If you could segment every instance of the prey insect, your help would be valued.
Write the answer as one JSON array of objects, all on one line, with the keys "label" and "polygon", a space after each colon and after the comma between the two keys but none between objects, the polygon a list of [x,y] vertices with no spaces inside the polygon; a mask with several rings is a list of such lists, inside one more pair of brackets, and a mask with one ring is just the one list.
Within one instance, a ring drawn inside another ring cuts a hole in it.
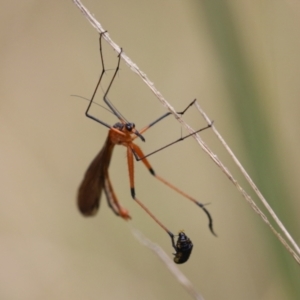
[{"label": "prey insect", "polygon": [[[213,228],[213,221],[211,216],[205,206],[158,175],[156,173],[146,157],[158,151],[155,151],[145,156],[141,148],[133,141],[138,138],[145,142],[143,134],[150,128],[162,120],[170,115],[170,112],[166,113],[139,131],[135,128],[135,124],[127,121],[108,99],[108,95],[112,85],[119,70],[122,51],[119,53],[117,66],[103,97],[104,102],[119,121],[112,126],[93,116],[89,112],[105,71],[105,67],[102,50],[102,37],[105,32],[100,34],[99,42],[102,70],[97,84],[86,111],[86,116],[108,128],[109,128],[108,135],[103,147],[91,163],[86,172],[78,191],[77,203],[80,211],[84,216],[92,216],[96,214],[99,207],[102,191],[104,191],[108,205],[116,215],[126,220],[131,219],[128,210],[121,206],[113,189],[108,170],[115,145],[121,145],[126,147],[127,151],[127,159],[129,174],[129,179],[131,196],[134,200],[171,238],[172,244],[176,252],[175,258],[177,263],[183,263],[187,260],[191,252],[192,242],[188,243],[189,240],[184,233],[180,233],[176,246],[174,240],[174,235],[136,196],[134,181],[134,158],[138,161],[140,160],[154,177],[201,208],[208,218],[208,225],[211,232],[215,235]],[[185,136],[161,148],[162,149],[167,147],[199,132],[211,127],[212,123],[193,133]],[[178,114],[183,115],[186,111],[194,103],[195,99],[186,109]],[[188,244],[191,248],[186,248]]]},{"label": "prey insect", "polygon": [[174,262],[177,264],[181,264],[186,262],[189,258],[191,254],[193,248],[193,244],[192,242],[183,231],[180,231],[178,237],[176,244],[175,245],[174,236],[172,239],[172,245],[176,252],[176,253],[172,254],[176,257],[174,257]]}]

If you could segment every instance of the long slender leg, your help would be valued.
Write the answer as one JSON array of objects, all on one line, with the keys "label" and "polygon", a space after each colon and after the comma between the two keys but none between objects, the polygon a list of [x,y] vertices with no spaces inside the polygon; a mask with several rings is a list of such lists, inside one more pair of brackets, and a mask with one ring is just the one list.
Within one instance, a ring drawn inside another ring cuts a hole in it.
[{"label": "long slender leg", "polygon": [[[99,123],[122,135],[124,135],[125,134],[121,131],[108,124],[101,120],[89,114],[89,110],[92,104],[98,89],[102,80],[102,78],[106,71],[105,68],[103,55],[102,48],[102,36],[108,31],[105,31],[100,33],[99,42],[99,47],[101,62],[102,67],[102,71],[101,73],[95,89],[92,96],[86,111],[86,116]],[[109,101],[105,99],[105,102],[111,110],[108,110],[117,116],[119,119],[119,115],[120,115],[117,111]],[[120,58],[119,58],[117,70],[115,72],[113,77],[105,94],[106,96],[118,71],[120,62]]]},{"label": "long slender leg", "polygon": [[181,141],[185,140],[185,139],[194,135],[197,133],[198,133],[211,127],[213,123],[213,121],[211,124],[207,125],[207,126],[193,132],[192,133],[185,136],[181,137],[178,139],[156,150],[142,157],[137,156],[136,153],[134,153],[135,159],[138,161],[142,160],[164,149]]},{"label": "long slender leg", "polygon": [[104,190],[107,200],[109,206],[113,211],[115,214],[121,217],[125,220],[131,219],[128,210],[121,206],[117,198],[112,186],[109,176],[108,172],[107,171],[104,181]]},{"label": "long slender leg", "polygon": [[[139,131],[141,134],[148,130],[148,129],[162,120],[172,114],[170,113],[172,112],[168,112],[164,114],[160,117],[149,124]],[[181,112],[177,112],[177,114],[182,115],[195,103],[196,99],[195,99]]]},{"label": "long slender leg", "polygon": [[115,115],[121,122],[125,122],[124,118],[122,116],[118,111],[107,98],[107,96],[114,81],[117,74],[119,70],[121,57],[122,51],[123,51],[121,47],[121,50],[119,54],[118,55],[118,61],[117,66],[111,80],[107,89],[104,94],[103,99],[104,101],[111,110]]},{"label": "long slender leg", "polygon": [[[113,83],[118,72],[120,67],[121,56],[123,51],[121,47],[121,50],[119,54],[118,55],[118,61],[117,66],[111,80],[107,89],[104,94],[103,99],[104,101],[111,110],[113,113],[122,123],[129,124],[128,122],[116,108],[108,99],[107,96]],[[134,131],[133,133],[137,136],[143,141],[145,141],[145,138],[140,134],[138,130],[134,129]],[[103,63],[103,60],[102,61]]]},{"label": "long slender leg", "polygon": [[[195,134],[200,132],[211,127],[213,123],[212,121],[212,123],[207,125],[207,126],[195,131],[192,133],[182,137],[150,153],[142,157],[140,157],[133,151],[134,156],[137,161],[143,160],[143,159],[152,155],[166,148],[179,142],[184,140],[189,137],[195,135]],[[156,124],[162,120],[172,114],[169,112],[163,115],[139,131],[139,133],[143,133]],[[195,103],[196,99],[195,99],[181,112],[178,112],[176,113],[182,115]],[[134,137],[133,140],[135,139]]]},{"label": "long slender leg", "polygon": [[[145,157],[142,161],[152,175],[160,181],[172,189],[186,198],[193,202],[198,206],[204,211],[208,218],[209,222],[208,226],[213,235],[217,236],[216,235],[213,229],[213,222],[212,218],[210,214],[203,204],[199,202],[192,197],[187,194],[176,187],[161,177],[156,174],[150,164],[146,158]],[[131,144],[129,149],[128,147],[128,152],[130,148],[131,150],[132,148],[132,152],[134,152],[140,157],[144,157],[144,155],[142,151],[136,144],[132,143]],[[134,187],[133,190],[134,192]]]},{"label": "long slender leg", "polygon": [[102,71],[98,80],[96,87],[90,100],[89,104],[85,113],[87,117],[109,128],[111,128],[111,126],[95,117],[89,114],[89,110],[92,104],[98,89],[102,80],[102,78],[105,72],[105,68],[104,63],[102,49],[102,36],[108,31],[105,31],[101,33],[99,39],[99,45],[102,68]]},{"label": "long slender leg", "polygon": [[134,181],[134,161],[132,152],[130,146],[127,146],[127,155],[129,174],[130,183],[131,195],[132,197],[135,201],[151,218],[171,237],[172,245],[173,247],[174,245],[174,234],[170,231],[167,228],[160,220],[158,220],[152,212],[137,198],[135,194]]}]

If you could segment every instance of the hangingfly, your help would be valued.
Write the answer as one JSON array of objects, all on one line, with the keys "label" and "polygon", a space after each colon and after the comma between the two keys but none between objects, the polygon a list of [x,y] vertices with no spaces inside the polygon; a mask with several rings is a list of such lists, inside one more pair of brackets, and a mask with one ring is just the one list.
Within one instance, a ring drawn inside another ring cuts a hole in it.
[{"label": "hangingfly", "polygon": [[[193,246],[191,242],[183,232],[179,232],[179,237],[175,246],[174,235],[136,196],[134,182],[134,158],[141,161],[149,171],[151,175],[201,208],[207,216],[209,229],[214,234],[212,217],[205,206],[158,175],[157,175],[146,157],[147,157],[169,146],[212,126],[210,123],[205,127],[191,134],[185,136],[145,156],[139,146],[134,143],[135,138],[139,138],[143,141],[145,141],[143,134],[151,127],[163,119],[170,115],[170,112],[166,113],[139,131],[135,128],[135,124],[128,122],[112,104],[108,99],[107,96],[119,69],[122,50],[122,48],[118,56],[118,63],[108,87],[104,94],[103,100],[113,114],[120,120],[112,126],[89,114],[89,110],[91,106],[105,71],[102,49],[102,37],[105,32],[100,34],[99,42],[102,67],[102,72],[86,111],[86,116],[103,125],[109,128],[108,135],[103,147],[91,163],[86,172],[78,191],[77,203],[80,211],[84,216],[92,216],[96,214],[99,207],[102,191],[104,191],[108,205],[116,215],[126,220],[131,219],[128,210],[121,206],[113,189],[108,170],[113,150],[115,145],[121,145],[127,148],[127,158],[129,173],[129,177],[131,196],[140,207],[171,237],[172,245],[176,252],[174,261],[177,263],[183,263],[188,260],[190,254]],[[195,99],[186,109],[178,114],[183,115],[188,108],[195,103]]]}]

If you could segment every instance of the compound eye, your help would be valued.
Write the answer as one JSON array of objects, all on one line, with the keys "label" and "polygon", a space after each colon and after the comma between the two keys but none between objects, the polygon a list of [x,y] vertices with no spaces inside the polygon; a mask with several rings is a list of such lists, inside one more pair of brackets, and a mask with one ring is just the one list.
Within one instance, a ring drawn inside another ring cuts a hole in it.
[{"label": "compound eye", "polygon": [[126,125],[126,129],[131,132],[134,127],[135,129],[135,124],[133,123],[127,123]]},{"label": "compound eye", "polygon": [[132,123],[127,123],[126,126],[127,131],[132,131]]}]

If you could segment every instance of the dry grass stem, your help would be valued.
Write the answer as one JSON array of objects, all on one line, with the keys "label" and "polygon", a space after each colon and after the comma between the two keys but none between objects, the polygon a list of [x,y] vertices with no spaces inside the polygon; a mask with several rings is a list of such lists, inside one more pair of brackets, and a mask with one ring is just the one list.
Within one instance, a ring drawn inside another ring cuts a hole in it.
[{"label": "dry grass stem", "polygon": [[[227,151],[246,179],[263,204],[279,227],[290,242],[293,246],[296,252],[300,255],[300,249],[299,247],[285,227],[275,213],[267,201],[261,193],[249,175],[243,167],[226,142],[217,130],[215,126],[212,126],[213,131]],[[265,215],[263,214],[255,204],[251,197],[247,195],[246,199],[252,207],[262,218],[265,222],[272,230],[283,243],[284,239],[280,235],[272,226]],[[195,104],[197,109],[206,121],[206,122],[210,123],[211,121],[203,110],[197,102]],[[295,259],[299,262],[299,257],[288,247],[287,249],[294,255]],[[230,174],[229,179],[236,185],[238,184]],[[242,188],[238,187],[241,191],[242,193]],[[284,243],[285,247],[288,243]]]},{"label": "dry grass stem", "polygon": [[[299,247],[284,226],[260,192],[247,173],[216,129],[216,126],[211,126],[214,132],[240,169],[242,173],[258,196],[261,201],[293,247],[294,251],[289,244],[271,224],[268,219],[255,203],[234,178],[229,171],[203,141],[198,134],[193,135],[193,136],[201,147],[217,165],[242,194],[243,196],[253,209],[263,220],[270,228],[279,240],[300,265],[300,251]],[[150,81],[145,73],[141,71],[135,63],[122,51],[121,58],[123,59],[133,72],[137,73],[140,77],[151,90],[162,104],[171,112],[174,116],[191,134],[195,131],[177,115],[174,109],[165,99],[159,91],[155,88],[154,84]],[[101,25],[87,9],[83,6],[79,0],[72,0],[74,3],[81,11],[95,29],[100,33],[105,31]],[[116,52],[120,53],[120,48],[117,44],[113,42],[108,33],[104,33],[103,37],[111,46]],[[161,257],[161,249],[157,250],[159,246],[154,246],[149,240],[142,242],[145,244]],[[196,107],[208,123],[211,121],[196,102]],[[203,298],[195,298],[199,300]]]},{"label": "dry grass stem", "polygon": [[195,289],[192,284],[186,276],[181,272],[177,266],[169,256],[165,253],[163,249],[156,244],[152,242],[144,236],[143,236],[141,232],[136,229],[132,227],[131,226],[131,230],[133,234],[137,239],[140,243],[144,245],[153,251],[162,261],[177,280],[186,290],[194,299],[200,300],[204,300],[204,299]]}]

